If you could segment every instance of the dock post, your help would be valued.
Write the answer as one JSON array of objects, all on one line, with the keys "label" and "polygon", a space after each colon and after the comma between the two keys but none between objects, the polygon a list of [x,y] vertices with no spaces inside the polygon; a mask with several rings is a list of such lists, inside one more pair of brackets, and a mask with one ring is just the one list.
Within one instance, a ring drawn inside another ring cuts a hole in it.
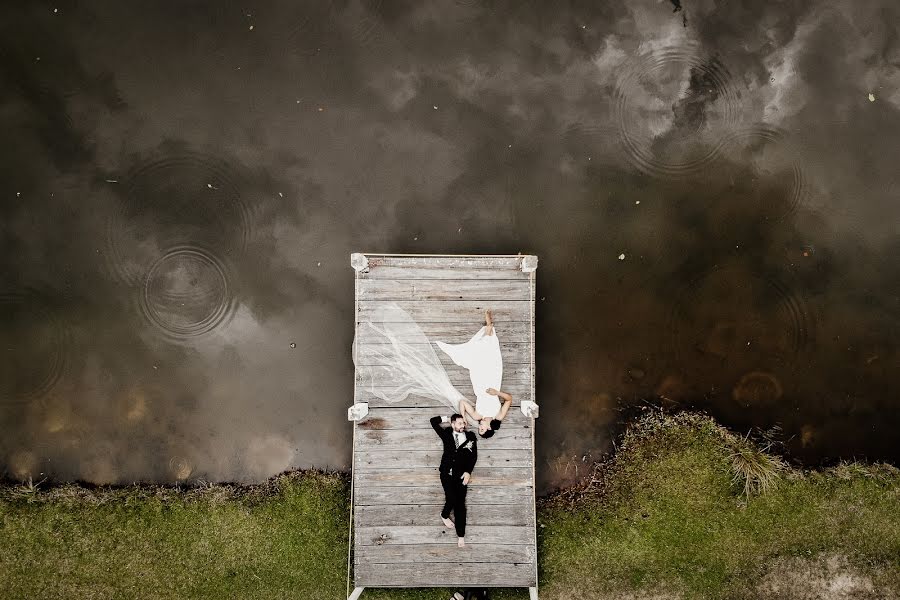
[{"label": "dock post", "polygon": [[523,273],[530,273],[536,271],[538,261],[538,257],[534,255],[523,255],[520,267]]},{"label": "dock post", "polygon": [[355,271],[360,272],[368,272],[369,268],[368,259],[364,254],[360,253],[351,253],[351,265]]},{"label": "dock post", "polygon": [[357,402],[348,408],[348,421],[358,421],[365,417],[368,413],[368,402]]},{"label": "dock post", "polygon": [[363,587],[356,587],[348,598],[348,600],[358,600],[365,588]]},{"label": "dock post", "polygon": [[527,417],[538,418],[539,412],[539,405],[529,400],[524,400],[521,404],[520,409],[523,414]]}]

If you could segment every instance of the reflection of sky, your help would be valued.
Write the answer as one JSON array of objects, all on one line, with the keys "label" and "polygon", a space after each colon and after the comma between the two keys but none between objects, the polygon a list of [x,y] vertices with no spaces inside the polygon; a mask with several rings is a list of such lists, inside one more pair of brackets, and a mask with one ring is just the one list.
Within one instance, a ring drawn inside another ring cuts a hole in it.
[{"label": "reflection of sky", "polygon": [[0,26],[0,128],[4,133],[0,288],[3,396],[0,458],[10,476],[36,469],[64,478],[172,480],[190,468],[191,478],[256,480],[293,466],[347,466],[351,445],[344,411],[352,394],[352,251],[539,254],[538,305],[539,454],[545,486],[569,479],[578,460],[607,451],[623,407],[649,402],[706,409],[734,428],[782,426],[791,452],[807,461],[854,455],[896,460],[897,335],[900,331],[900,236],[894,156],[900,126],[900,56],[895,3],[686,3],[681,13],[661,2],[584,3],[561,9],[550,3],[390,3],[354,1],[244,9],[191,3],[175,9],[104,2],[76,6],[11,8]]}]

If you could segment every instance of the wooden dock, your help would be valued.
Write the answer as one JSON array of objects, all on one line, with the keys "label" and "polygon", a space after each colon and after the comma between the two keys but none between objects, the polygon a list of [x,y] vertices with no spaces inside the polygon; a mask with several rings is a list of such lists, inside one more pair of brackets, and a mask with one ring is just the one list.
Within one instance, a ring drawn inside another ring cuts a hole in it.
[{"label": "wooden dock", "polygon": [[[439,516],[444,497],[438,474],[442,445],[429,424],[430,416],[451,414],[446,404],[415,396],[400,404],[386,402],[356,386],[354,409],[368,412],[361,419],[353,417],[352,510],[352,598],[358,598],[365,587],[529,587],[533,598],[537,598],[537,562],[534,469],[534,305],[536,256],[479,256],[354,254],[350,261],[356,272],[355,289],[357,326],[381,304],[394,301],[411,315],[429,339],[458,343],[468,340],[483,324],[484,309],[491,308],[504,362],[502,389],[512,394],[515,401],[500,429],[492,439],[478,438],[478,458],[469,487],[466,548],[458,548],[455,531],[443,527]],[[454,386],[474,403],[468,372],[435,348]],[[365,361],[366,338],[359,338],[358,360]]]}]

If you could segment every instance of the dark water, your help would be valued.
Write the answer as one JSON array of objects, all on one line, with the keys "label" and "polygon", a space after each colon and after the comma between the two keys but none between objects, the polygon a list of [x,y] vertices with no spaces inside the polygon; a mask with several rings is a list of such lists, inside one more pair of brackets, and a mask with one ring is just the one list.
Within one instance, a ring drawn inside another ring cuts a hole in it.
[{"label": "dark water", "polygon": [[0,461],[6,477],[118,482],[190,479],[255,481],[291,467],[348,466],[351,428],[344,415],[352,396],[352,252],[539,254],[538,333],[539,469],[543,489],[570,481],[586,459],[608,452],[625,413],[645,404],[701,408],[735,429],[780,427],[790,455],[810,465],[852,457],[897,461],[900,398],[900,190],[897,165],[900,136],[900,6],[893,2],[572,2],[332,1],[251,4],[74,2],[6,4],[0,27],[0,211],[0,343]]}]

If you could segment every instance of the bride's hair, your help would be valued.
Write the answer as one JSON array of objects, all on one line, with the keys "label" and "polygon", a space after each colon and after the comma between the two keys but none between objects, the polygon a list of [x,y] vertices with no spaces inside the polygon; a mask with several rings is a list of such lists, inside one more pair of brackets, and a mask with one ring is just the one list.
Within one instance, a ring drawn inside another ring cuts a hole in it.
[{"label": "bride's hair", "polygon": [[500,429],[501,421],[497,419],[491,419],[490,424],[490,428],[484,434],[478,433],[483,438],[489,438],[493,436],[496,430]]}]

